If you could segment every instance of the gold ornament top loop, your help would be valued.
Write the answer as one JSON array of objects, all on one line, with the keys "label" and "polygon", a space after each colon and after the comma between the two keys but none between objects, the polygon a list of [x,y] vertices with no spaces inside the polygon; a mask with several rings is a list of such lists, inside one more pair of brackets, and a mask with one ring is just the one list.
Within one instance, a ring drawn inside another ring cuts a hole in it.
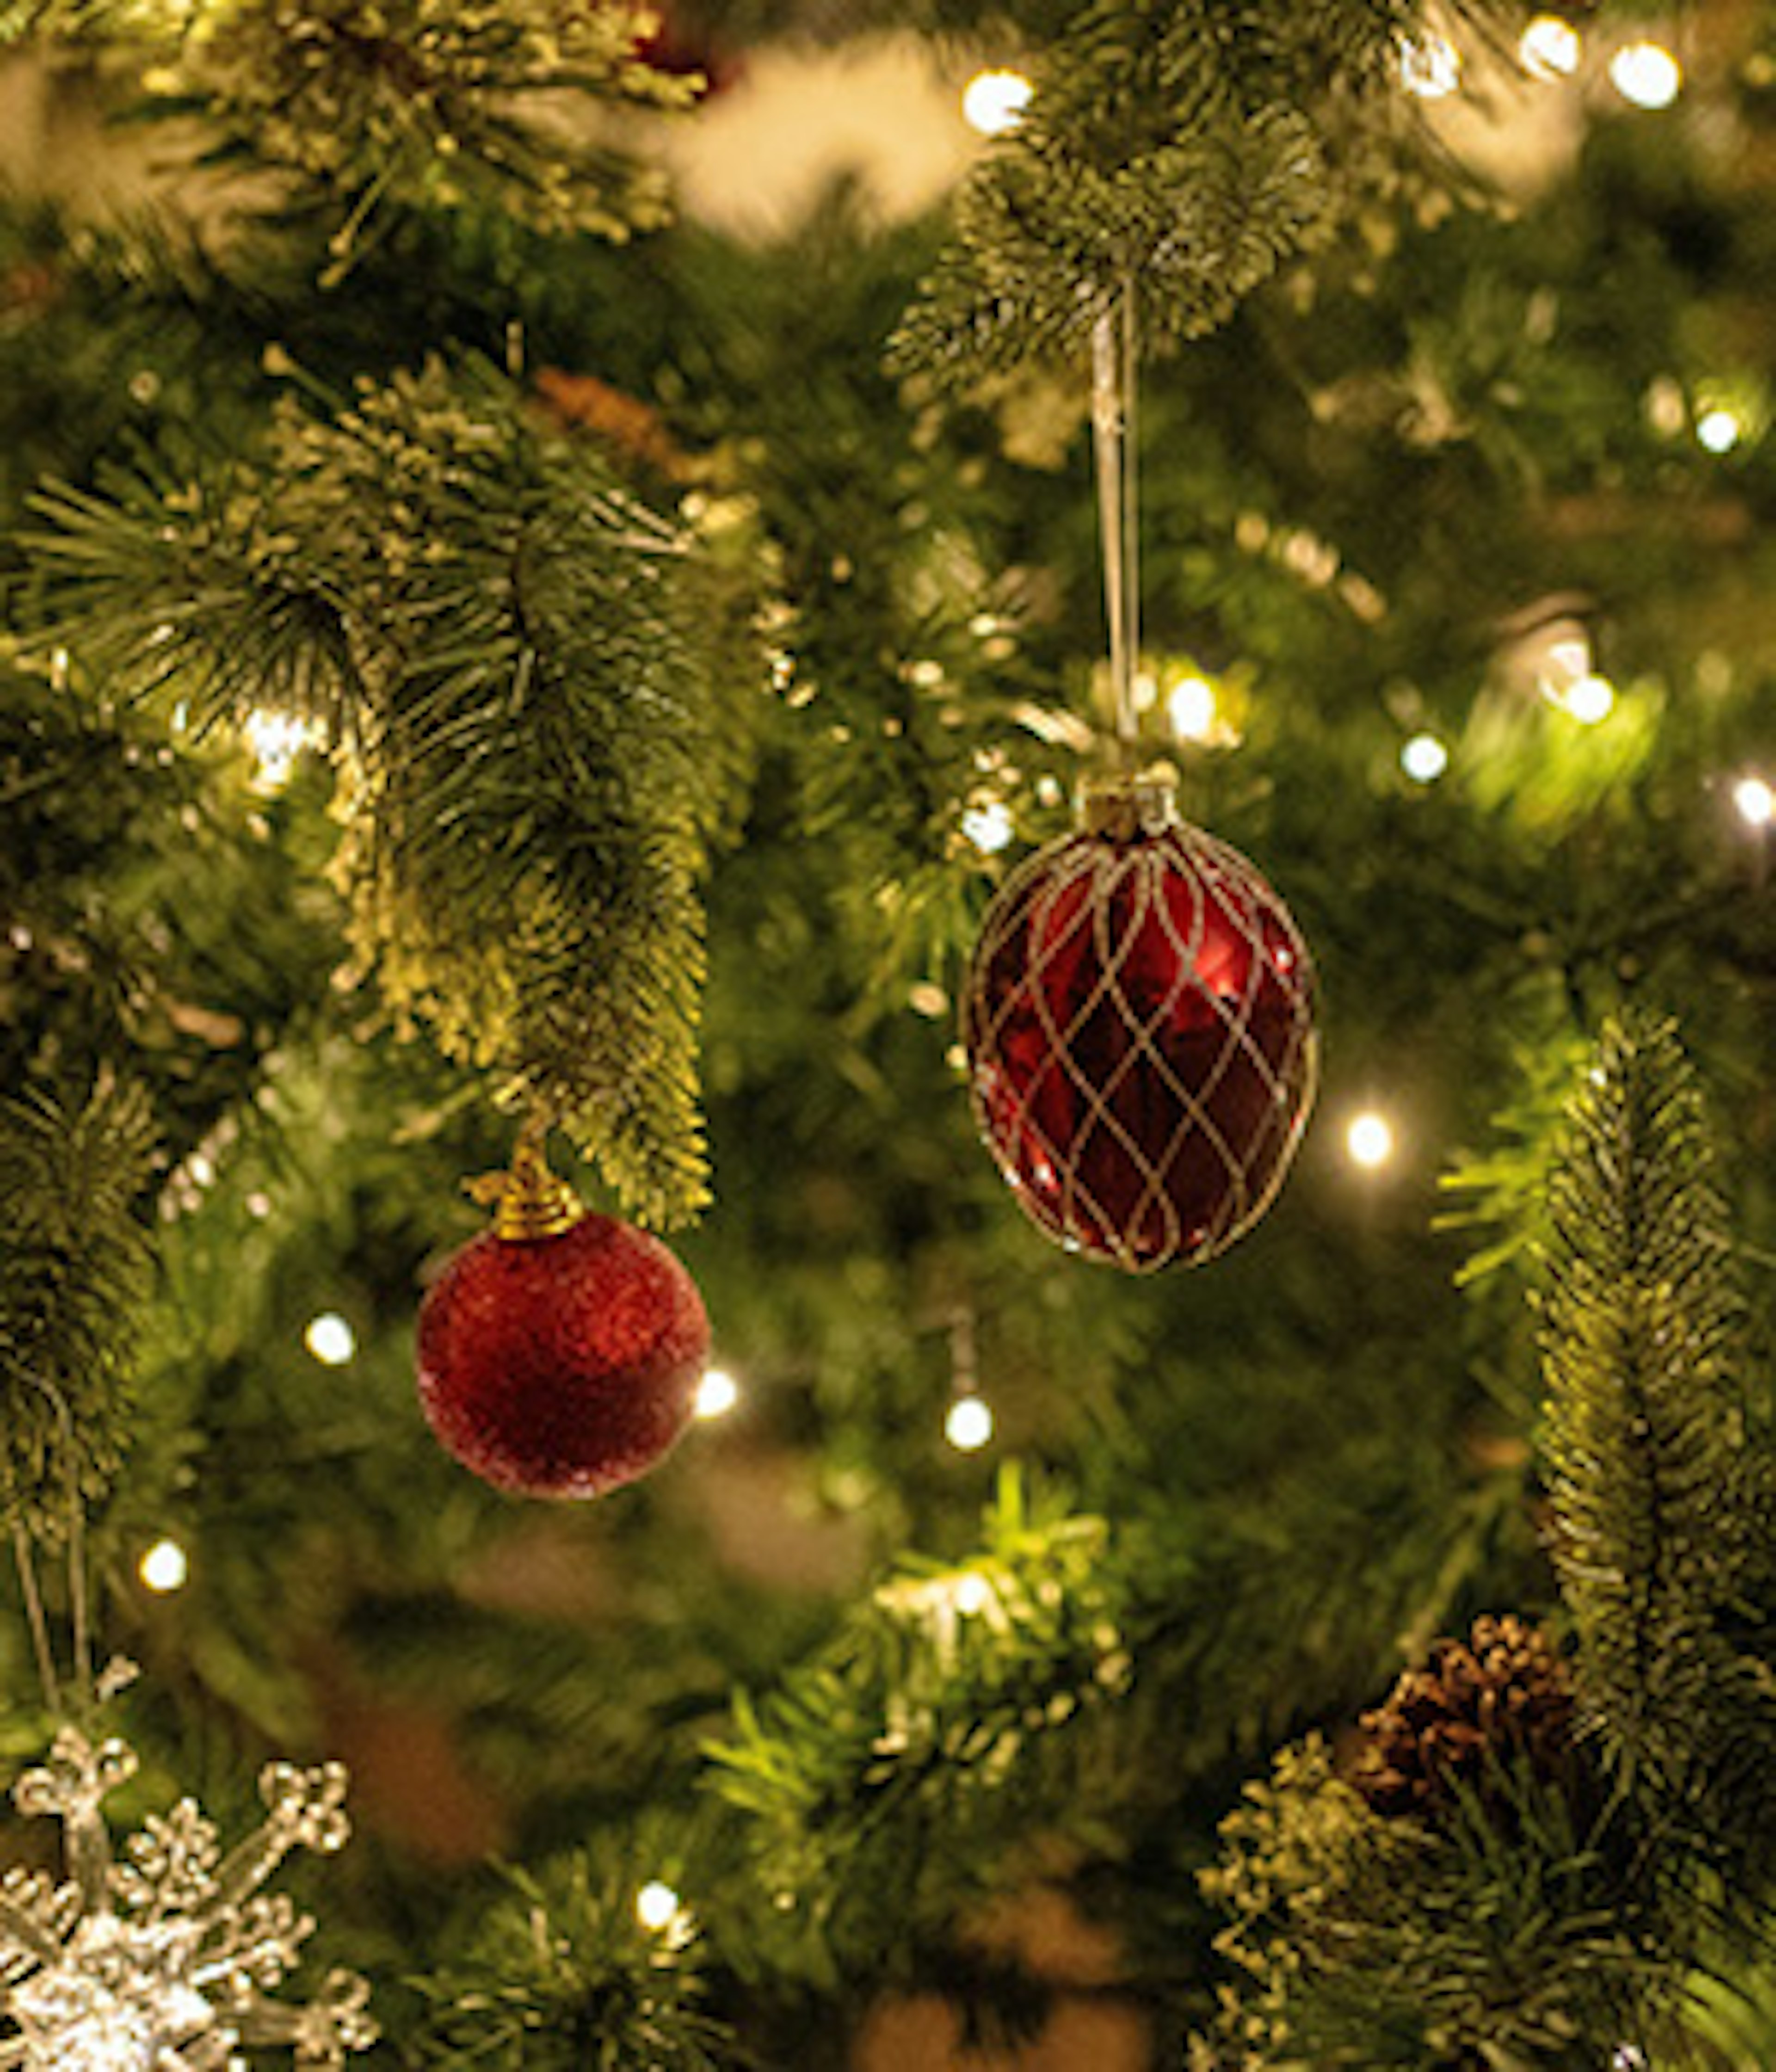
[{"label": "gold ornament top loop", "polygon": [[475,1200],[495,1209],[494,1234],[504,1241],[531,1243],[563,1234],[584,1218],[585,1208],[572,1186],[550,1170],[543,1149],[544,1129],[528,1125],[515,1145],[509,1173],[487,1175],[465,1184]]},{"label": "gold ornament top loop", "polygon": [[1079,803],[1079,820],[1086,832],[1116,843],[1127,843],[1161,832],[1177,824],[1174,789],[1170,775],[1161,769],[1136,775],[1090,779],[1081,788]]}]

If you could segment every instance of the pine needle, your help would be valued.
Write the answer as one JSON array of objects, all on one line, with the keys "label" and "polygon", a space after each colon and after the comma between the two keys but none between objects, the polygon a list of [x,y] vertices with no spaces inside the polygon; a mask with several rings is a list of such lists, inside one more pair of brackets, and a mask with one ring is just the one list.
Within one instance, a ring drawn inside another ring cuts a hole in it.
[{"label": "pine needle", "polygon": [[43,1094],[0,1107],[0,1197],[6,1202],[10,1240],[0,1251],[0,1515],[41,1537],[58,1538],[68,1525],[70,1507],[99,1498],[117,1470],[126,1440],[134,1361],[152,1267],[149,1235],[137,1212],[155,1146],[149,1104],[138,1091],[102,1082],[77,1106]]},{"label": "pine needle", "polygon": [[1030,68],[1034,94],[1018,125],[996,141],[960,192],[953,241],[894,342],[898,363],[957,384],[1034,362],[1080,358],[1099,321],[1128,298],[1146,347],[1157,350],[1211,331],[1285,261],[1329,236],[1388,125],[1404,126],[1400,54],[1424,25],[1422,9],[1404,0],[1310,0],[1289,7],[1222,0],[1101,0],[1080,13]]},{"label": "pine needle", "polygon": [[336,417],[288,401],[278,413],[263,459],[201,470],[187,481],[158,459],[104,477],[99,494],[56,490],[38,501],[52,527],[31,543],[59,619],[51,633],[113,691],[177,695],[198,729],[240,723],[265,706],[322,723],[336,750],[346,830],[336,869],[350,898],[355,940],[399,1013],[430,1025],[447,1054],[495,1070],[506,1100],[561,1124],[637,1215],[660,1224],[684,1220],[706,1200],[695,1051],[704,949],[697,880],[715,805],[707,732],[706,639],[680,534],[624,491],[593,450],[541,430],[517,387],[483,367],[457,376],[439,365],[361,391]]},{"label": "pine needle", "polygon": [[1556,1516],[1555,1560],[1580,1642],[1581,1685],[1618,1771],[1669,1828],[1667,1870],[1688,1878],[1704,1862],[1728,1866],[1730,1889],[1748,1901],[1768,1878],[1776,1815],[1776,1702],[1757,1600],[1768,1470],[1749,1444],[1741,1375],[1742,1308],[1734,1281],[1729,1221],[1713,1178],[1714,1157],[1697,1081],[1671,1023],[1642,1010],[1609,1027],[1575,1104],[1564,1154],[1552,1177],[1543,1352],[1548,1398],[1544,1448]]}]

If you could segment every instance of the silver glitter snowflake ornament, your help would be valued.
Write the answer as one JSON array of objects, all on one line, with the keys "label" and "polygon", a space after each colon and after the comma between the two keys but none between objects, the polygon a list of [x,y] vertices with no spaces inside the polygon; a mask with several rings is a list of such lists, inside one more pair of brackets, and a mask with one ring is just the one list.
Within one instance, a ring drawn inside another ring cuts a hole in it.
[{"label": "silver glitter snowflake ornament", "polygon": [[68,1874],[65,1882],[15,1868],[0,1880],[0,2067],[52,2072],[204,2072],[245,2066],[244,2047],[289,2047],[297,2064],[335,2066],[376,2040],[366,1983],[353,1972],[333,1971],[309,2003],[280,2002],[269,1996],[296,1966],[314,1922],[286,1899],[261,1890],[294,1848],[331,1853],[348,1839],[343,1768],[269,1765],[259,1780],[268,1817],[243,1843],[224,1855],[215,1826],[191,1798],[146,1820],[116,1856],[102,1803],[136,1771],[137,1757],[121,1740],[95,1743],[72,1725],[58,1733],[47,1763],[22,1775],[12,1794],[20,1812],[61,1821]]}]

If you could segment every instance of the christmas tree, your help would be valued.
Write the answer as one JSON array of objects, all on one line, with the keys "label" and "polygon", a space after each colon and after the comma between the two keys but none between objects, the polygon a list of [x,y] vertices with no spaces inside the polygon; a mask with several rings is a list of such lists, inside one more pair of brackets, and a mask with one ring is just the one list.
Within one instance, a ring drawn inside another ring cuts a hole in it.
[{"label": "christmas tree", "polygon": [[954,0],[542,5],[542,0],[0,0],[3,891],[0,1486],[8,1529],[0,2063],[105,2071],[278,2062],[701,2068],[1762,2067],[1776,2061],[1776,1439],[1770,1430],[1776,660],[1771,539],[1776,15],[1759,5],[1519,11],[1497,0]]}]

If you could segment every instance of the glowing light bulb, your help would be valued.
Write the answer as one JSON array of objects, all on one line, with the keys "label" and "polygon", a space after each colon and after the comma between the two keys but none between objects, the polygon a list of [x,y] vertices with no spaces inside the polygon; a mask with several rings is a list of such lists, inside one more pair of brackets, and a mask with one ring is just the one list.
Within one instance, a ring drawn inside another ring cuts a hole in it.
[{"label": "glowing light bulb", "polygon": [[710,1368],[705,1372],[697,1388],[694,1404],[695,1415],[701,1420],[713,1420],[727,1415],[738,1404],[741,1392],[738,1381],[731,1373],[722,1368]]},{"label": "glowing light bulb", "polygon": [[634,1909],[642,1926],[653,1932],[662,1932],[672,1926],[680,1918],[681,1909],[678,1893],[661,1881],[652,1881],[642,1887],[636,1895]]},{"label": "glowing light bulb", "polygon": [[958,1612],[967,1616],[976,1615],[986,1610],[993,1601],[993,1592],[986,1578],[977,1572],[970,1570],[959,1577],[955,1589],[954,1601]]},{"label": "glowing light bulb", "polygon": [[945,1420],[945,1435],[950,1444],[959,1451],[971,1452],[980,1449],[990,1441],[994,1431],[994,1419],[989,1406],[978,1396],[966,1396],[958,1398],[951,1406]]},{"label": "glowing light bulb", "polygon": [[357,1347],[355,1334],[346,1319],[335,1313],[325,1313],[313,1318],[304,1333],[304,1343],[314,1358],[327,1366],[343,1366],[352,1359]]},{"label": "glowing light bulb", "polygon": [[1422,732],[1405,742],[1400,752],[1400,767],[1409,779],[1424,785],[1433,782],[1445,772],[1450,758],[1447,747],[1436,735]]},{"label": "glowing light bulb", "polygon": [[1682,384],[1668,376],[1659,376],[1648,385],[1642,403],[1648,422],[1655,432],[1667,438],[1677,438],[1685,429],[1688,421],[1688,408]]},{"label": "glowing light bulb", "polygon": [[164,1537],[146,1550],[138,1564],[138,1573],[145,1587],[158,1594],[171,1593],[183,1588],[189,1577],[189,1562],[184,1549],[175,1540]]},{"label": "glowing light bulb", "polygon": [[258,709],[249,714],[242,730],[256,762],[255,787],[265,791],[277,791],[290,780],[298,754],[319,738],[311,723],[274,709]]},{"label": "glowing light bulb", "polygon": [[1346,1148],[1351,1161],[1365,1170],[1376,1170],[1388,1163],[1395,1153],[1395,1135],[1388,1120],[1375,1111],[1366,1111],[1353,1118],[1346,1132]]},{"label": "glowing light bulb", "polygon": [[1442,99],[1455,92],[1459,86],[1462,66],[1459,53],[1446,39],[1433,33],[1403,43],[1400,55],[1400,77],[1407,90],[1423,99]]},{"label": "glowing light bulb", "polygon": [[1200,676],[1186,676],[1171,689],[1167,700],[1168,717],[1174,733],[1182,739],[1202,741],[1208,738],[1215,730],[1218,715],[1217,699],[1213,685]]},{"label": "glowing light bulb", "polygon": [[1735,785],[1733,794],[1733,806],[1749,827],[1762,830],[1776,822],[1776,790],[1763,778],[1748,775]]},{"label": "glowing light bulb", "polygon": [[964,91],[962,105],[964,118],[978,133],[990,136],[1001,134],[1018,126],[1034,92],[1030,80],[1013,70],[1000,68],[980,72],[970,80]]},{"label": "glowing light bulb", "polygon": [[1708,452],[1723,455],[1739,442],[1744,430],[1738,418],[1729,409],[1717,407],[1707,410],[1697,421],[1695,433],[1698,442]]},{"label": "glowing light bulb", "polygon": [[1675,56],[1662,44],[1648,40],[1624,45],[1613,56],[1609,67],[1610,79],[1622,97],[1643,109],[1657,110],[1670,106],[1680,92],[1684,77],[1682,67]]},{"label": "glowing light bulb", "polygon": [[1562,701],[1571,716],[1585,726],[1595,726],[1608,717],[1616,702],[1615,689],[1607,678],[1593,672],[1580,678],[1568,689]]},{"label": "glowing light bulb", "polygon": [[1576,71],[1581,52],[1581,39],[1572,24],[1556,15],[1542,14],[1536,17],[1525,27],[1519,42],[1519,56],[1524,66],[1534,76],[1546,80],[1569,76]]},{"label": "glowing light bulb", "polygon": [[964,837],[985,855],[1002,851],[1013,840],[1014,829],[1011,815],[1005,804],[996,802],[965,811],[960,823]]}]

